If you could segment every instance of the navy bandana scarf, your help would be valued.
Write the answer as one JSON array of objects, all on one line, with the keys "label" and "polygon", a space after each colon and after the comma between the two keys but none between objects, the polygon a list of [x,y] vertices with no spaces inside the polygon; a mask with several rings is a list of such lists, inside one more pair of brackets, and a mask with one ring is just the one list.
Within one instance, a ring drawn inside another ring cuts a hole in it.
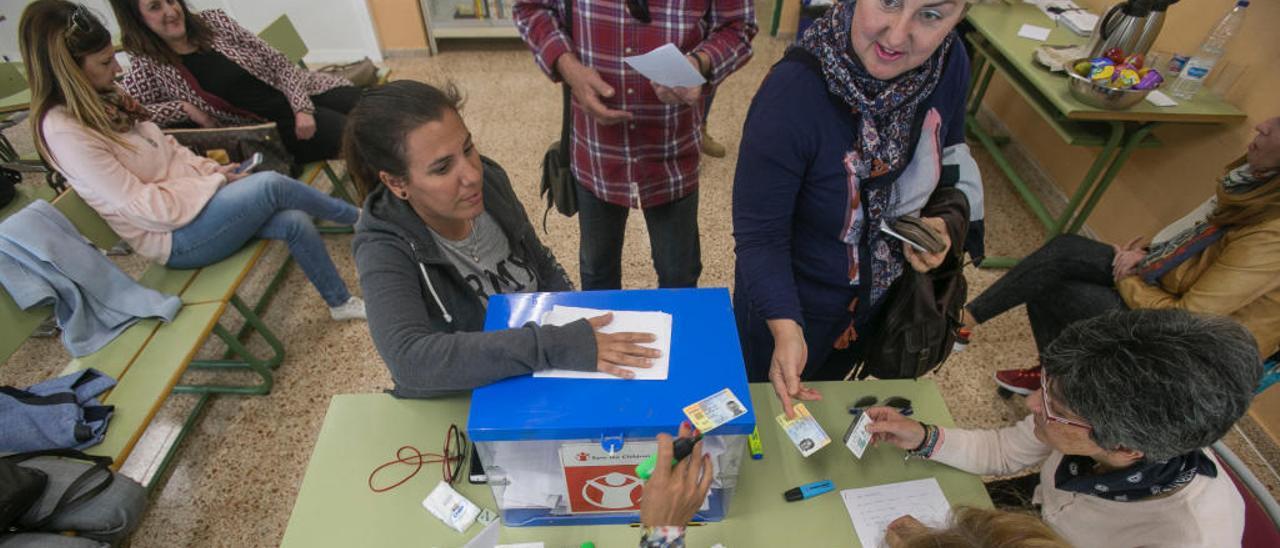
[{"label": "navy bandana scarf", "polygon": [[1102,474],[1090,474],[1095,462],[1092,458],[1065,454],[1055,474],[1055,483],[1058,489],[1090,495],[1118,502],[1130,502],[1171,492],[1189,483],[1200,473],[1208,477],[1217,477],[1216,463],[1201,450],[1197,450],[1166,460],[1151,462],[1140,462],[1126,469]]}]

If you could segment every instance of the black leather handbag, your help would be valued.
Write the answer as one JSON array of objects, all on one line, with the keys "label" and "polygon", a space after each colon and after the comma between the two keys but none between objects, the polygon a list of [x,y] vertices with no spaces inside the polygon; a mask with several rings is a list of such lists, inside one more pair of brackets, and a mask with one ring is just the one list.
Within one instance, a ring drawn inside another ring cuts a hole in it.
[{"label": "black leather handbag", "polygon": [[[567,217],[575,216],[578,211],[576,188],[578,184],[572,173],[570,156],[572,119],[571,106],[572,94],[569,86],[566,82],[562,87],[563,102],[562,115],[562,129],[559,141],[553,142],[544,155],[542,167],[540,194],[546,201],[547,206],[544,212],[543,225],[545,233],[547,215],[553,207],[561,214]],[[573,0],[565,0],[564,5],[564,22],[566,35],[572,38],[573,17],[572,12]]]}]

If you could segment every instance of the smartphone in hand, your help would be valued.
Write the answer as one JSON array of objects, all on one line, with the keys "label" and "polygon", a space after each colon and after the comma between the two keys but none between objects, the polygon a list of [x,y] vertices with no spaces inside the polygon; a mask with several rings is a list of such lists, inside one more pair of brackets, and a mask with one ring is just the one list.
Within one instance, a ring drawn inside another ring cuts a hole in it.
[{"label": "smartphone in hand", "polygon": [[250,172],[257,167],[264,161],[264,155],[260,152],[255,152],[249,159],[242,162],[234,171],[235,174],[241,174]]}]

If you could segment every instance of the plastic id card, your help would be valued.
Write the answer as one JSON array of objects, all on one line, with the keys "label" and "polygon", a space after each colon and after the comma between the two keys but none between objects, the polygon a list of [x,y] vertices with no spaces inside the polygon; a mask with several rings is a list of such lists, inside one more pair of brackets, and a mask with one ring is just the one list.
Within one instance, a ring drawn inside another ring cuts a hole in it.
[{"label": "plastic id card", "polygon": [[867,426],[873,422],[867,413],[864,412],[859,414],[858,418],[851,423],[849,429],[845,432],[844,441],[845,445],[859,460],[870,443],[872,437],[871,433],[867,431]]},{"label": "plastic id card", "polygon": [[787,419],[786,414],[781,414],[776,417],[778,422],[786,432],[791,441],[801,453],[803,457],[807,457],[829,444],[831,440],[803,403],[794,404],[795,419]]},{"label": "plastic id card", "polygon": [[704,434],[747,413],[745,406],[729,389],[726,388],[696,403],[687,406],[682,410],[686,416],[697,430]]}]

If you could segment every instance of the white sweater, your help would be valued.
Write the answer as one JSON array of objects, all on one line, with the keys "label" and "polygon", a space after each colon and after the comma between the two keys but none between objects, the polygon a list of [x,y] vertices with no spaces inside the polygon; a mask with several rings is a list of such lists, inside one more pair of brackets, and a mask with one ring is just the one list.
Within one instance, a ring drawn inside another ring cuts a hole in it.
[{"label": "white sweater", "polygon": [[931,459],[971,473],[983,475],[1012,475],[1042,463],[1041,480],[1032,501],[1041,505],[1042,519],[1075,547],[1240,547],[1244,526],[1244,502],[1221,463],[1214,457],[1220,473],[1214,479],[1200,474],[1187,485],[1167,497],[1131,502],[1116,502],[1094,496],[1056,489],[1054,476],[1063,455],[1038,439],[1034,433],[1034,416],[1029,416],[1015,425],[997,430],[974,430],[946,429],[941,444],[935,451]]}]

